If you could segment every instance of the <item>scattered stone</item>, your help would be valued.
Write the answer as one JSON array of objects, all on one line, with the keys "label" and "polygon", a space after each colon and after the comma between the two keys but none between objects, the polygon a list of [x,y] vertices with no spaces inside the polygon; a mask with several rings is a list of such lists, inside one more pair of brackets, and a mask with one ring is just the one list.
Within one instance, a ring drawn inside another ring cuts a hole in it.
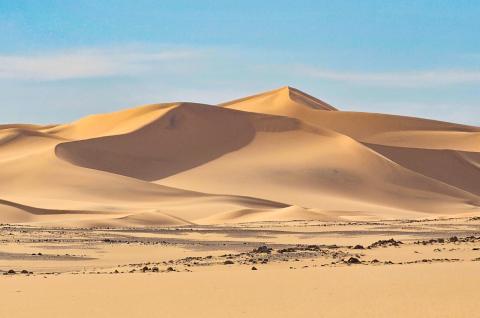
[{"label": "scattered stone", "polygon": [[457,236],[454,236],[450,238],[449,241],[452,242],[458,242],[459,240]]},{"label": "scattered stone", "polygon": [[251,269],[252,270],[256,270],[254,271],[258,270],[254,265]]},{"label": "scattered stone", "polygon": [[290,247],[291,248],[287,248],[278,250],[278,253],[282,253],[281,254],[285,253],[296,252],[297,250],[296,248]]},{"label": "scattered stone", "polygon": [[29,271],[25,270],[23,270],[22,269],[21,274],[29,274]]},{"label": "scattered stone", "polygon": [[152,270],[152,272],[159,272],[159,268],[157,267],[153,267]]},{"label": "scattered stone", "polygon": [[253,250],[252,252],[255,253],[271,253],[273,249],[268,247],[269,246],[264,245],[259,247],[258,248]]},{"label": "scattered stone", "polygon": [[360,264],[361,262],[358,258],[354,257],[350,257],[347,261],[346,263],[349,264]]},{"label": "scattered stone", "polygon": [[143,272],[145,272],[149,270],[150,269],[146,266],[145,265],[142,269]]},{"label": "scattered stone", "polygon": [[226,260],[225,262],[224,260],[224,265],[230,265],[234,264],[234,262],[230,260]]},{"label": "scattered stone", "polygon": [[171,272],[176,270],[172,267],[168,267],[167,270],[167,272]]},{"label": "scattered stone", "polygon": [[397,241],[392,238],[393,239],[385,240],[380,240],[376,242],[375,242],[369,246],[368,245],[368,249],[380,247],[395,246],[397,247],[398,246],[404,243],[400,242],[402,241]]},{"label": "scattered stone", "polygon": [[352,248],[355,249],[364,249],[364,246],[357,244],[359,245],[356,245]]},{"label": "scattered stone", "polygon": [[12,269],[11,269],[7,271],[7,274],[16,274],[16,271]]}]

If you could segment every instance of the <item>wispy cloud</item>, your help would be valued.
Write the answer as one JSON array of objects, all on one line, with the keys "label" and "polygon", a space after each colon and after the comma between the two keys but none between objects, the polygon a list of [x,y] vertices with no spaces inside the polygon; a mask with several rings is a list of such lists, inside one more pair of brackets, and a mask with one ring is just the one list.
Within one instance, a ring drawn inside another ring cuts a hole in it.
[{"label": "wispy cloud", "polygon": [[418,87],[459,84],[480,82],[480,71],[452,70],[413,71],[405,72],[349,72],[317,69],[302,66],[295,68],[297,72],[303,75],[325,80],[345,82],[368,85],[385,86],[410,87]]},{"label": "wispy cloud", "polygon": [[45,80],[60,80],[137,74],[157,70],[162,67],[169,67],[171,62],[178,62],[200,58],[202,54],[200,50],[178,49],[141,49],[135,48],[91,49],[80,49],[66,52],[40,55],[24,55],[20,56],[10,55],[0,55],[0,79]]}]

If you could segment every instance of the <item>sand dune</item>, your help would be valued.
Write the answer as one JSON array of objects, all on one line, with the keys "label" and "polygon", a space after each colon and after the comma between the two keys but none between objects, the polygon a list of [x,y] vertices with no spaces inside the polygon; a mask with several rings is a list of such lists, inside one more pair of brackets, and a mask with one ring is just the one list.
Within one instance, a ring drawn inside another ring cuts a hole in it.
[{"label": "sand dune", "polygon": [[480,151],[480,128],[432,120],[402,116],[370,113],[339,111],[321,111],[326,109],[312,107],[308,102],[293,102],[292,93],[299,91],[288,86],[281,89],[225,103],[220,105],[228,108],[246,111],[293,117],[317,126],[330,129],[349,136],[359,141],[385,145],[433,149],[451,149],[465,151]]},{"label": "sand dune", "polygon": [[324,221],[337,221],[341,220],[341,217],[327,211],[317,211],[312,209],[308,209],[297,206],[287,206],[289,207],[265,210],[257,209],[244,209],[222,213],[217,214],[197,221],[201,224],[222,224],[237,223],[260,222],[285,221],[307,220]]},{"label": "sand dune", "polygon": [[[253,141],[246,147],[198,167],[158,181],[162,184],[193,190],[203,189],[209,192],[230,194],[234,193],[273,200],[281,200],[289,204],[306,207],[330,210],[335,209],[350,211],[364,210],[377,214],[388,214],[391,209],[410,210],[429,213],[446,213],[453,210],[468,212],[480,202],[477,196],[407,169],[381,156],[348,137],[336,134],[324,135],[301,130],[288,132],[276,133],[258,133]],[[394,214],[402,215],[398,211]],[[258,184],[262,186],[251,187]]]},{"label": "sand dune", "polygon": [[437,150],[386,146],[371,144],[366,144],[370,148],[401,165],[419,173],[472,193],[476,195],[480,195],[480,188],[479,184],[480,176],[480,169],[476,162],[480,162],[480,153],[473,152],[469,153],[450,150]]},{"label": "sand dune", "polygon": [[22,124],[0,125],[0,223],[50,223],[77,226],[144,226],[231,223],[265,221],[368,219],[419,217],[478,213],[480,204],[480,160],[478,156],[480,128],[462,125],[408,117],[340,111],[323,101],[290,87],[279,89],[216,106],[191,103],[152,104],[109,114],[93,115],[68,124],[44,126]]},{"label": "sand dune", "polygon": [[242,98],[221,104],[220,106],[239,109],[252,112],[269,113],[277,114],[284,111],[301,112],[308,109],[321,110],[326,110],[335,111],[336,108],[319,99],[291,87],[286,86],[275,90],[250,96]]},{"label": "sand dune", "polygon": [[113,136],[109,136],[59,144],[56,148],[56,154],[61,158],[80,166],[106,171],[150,181],[157,180],[195,167],[215,159],[225,154],[239,149],[251,142],[257,130],[279,130],[294,129],[299,123],[294,119],[274,117],[265,115],[256,115],[199,104],[182,103],[171,107],[160,117],[146,125],[132,132]]},{"label": "sand dune", "polygon": [[[45,221],[64,224],[68,220],[73,226],[85,222],[101,224],[119,224],[118,218],[134,219],[134,214],[150,212],[162,212],[192,220],[216,213],[243,208],[260,208],[267,209],[272,208],[285,207],[285,204],[267,201],[259,199],[234,196],[217,196],[171,188],[144,181],[108,173],[102,171],[77,167],[56,157],[54,153],[54,145],[35,154],[30,154],[1,163],[0,177],[3,181],[0,185],[1,199],[8,201],[18,210],[22,210],[22,218],[33,211],[46,210],[49,217],[29,216],[31,221],[40,222]],[[2,222],[21,222],[10,212],[7,218],[2,218]],[[148,221],[142,225],[149,225]]]}]

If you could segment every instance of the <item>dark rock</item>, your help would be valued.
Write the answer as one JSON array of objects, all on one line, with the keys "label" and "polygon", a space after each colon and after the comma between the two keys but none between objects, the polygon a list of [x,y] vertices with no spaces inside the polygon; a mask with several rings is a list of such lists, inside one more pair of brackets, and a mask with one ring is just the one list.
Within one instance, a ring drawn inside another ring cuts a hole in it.
[{"label": "dark rock", "polygon": [[363,249],[365,248],[361,245],[356,245],[352,248],[355,249]]},{"label": "dark rock", "polygon": [[234,264],[234,262],[230,260],[226,260],[225,262],[224,260],[224,265],[229,265]]},{"label": "dark rock", "polygon": [[371,248],[383,247],[390,246],[398,246],[404,243],[400,242],[402,241],[397,241],[392,238],[393,239],[385,240],[380,240],[376,242],[367,247],[370,249]]},{"label": "dark rock", "polygon": [[450,238],[449,241],[452,242],[458,242],[459,240],[457,236],[454,236]]},{"label": "dark rock", "polygon": [[250,269],[253,270],[259,270],[254,266]]},{"label": "dark rock", "polygon": [[267,247],[269,246],[264,245],[259,247],[258,248],[253,250],[252,252],[255,253],[272,253],[270,252],[274,249]]},{"label": "dark rock", "polygon": [[347,261],[348,264],[360,264],[361,262],[358,258],[354,257],[350,257]]}]

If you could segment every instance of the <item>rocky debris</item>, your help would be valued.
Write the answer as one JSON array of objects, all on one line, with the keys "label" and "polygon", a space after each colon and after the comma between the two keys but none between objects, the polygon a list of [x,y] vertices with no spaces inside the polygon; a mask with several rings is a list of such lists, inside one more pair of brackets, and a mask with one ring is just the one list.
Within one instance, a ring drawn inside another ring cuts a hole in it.
[{"label": "rocky debris", "polygon": [[444,259],[438,258],[434,258],[432,259],[423,259],[414,261],[406,262],[404,263],[406,264],[410,264],[425,263],[429,263],[446,262],[459,262],[460,260],[461,259],[453,258],[442,258]]},{"label": "rocky debris", "polygon": [[176,270],[172,267],[168,267],[167,270],[167,272],[171,272]]},{"label": "rocky debris", "polygon": [[314,252],[321,251],[321,250],[320,246],[316,245],[305,245],[307,246],[301,245],[299,245],[295,247],[290,247],[278,250],[278,253],[282,253],[280,254],[287,253],[291,253],[303,251],[316,251]]},{"label": "rocky debris", "polygon": [[265,245],[261,246],[257,248],[252,251],[254,253],[266,253],[270,254],[271,253],[273,249]]},{"label": "rocky debris", "polygon": [[250,269],[256,271],[257,270],[259,270],[254,266]]},{"label": "rocky debris", "polygon": [[148,268],[150,267],[145,266],[142,268],[143,273],[144,272],[145,272],[151,269]]},{"label": "rocky debris", "polygon": [[225,262],[224,260],[224,265],[230,265],[234,264],[234,262],[230,260],[226,260]]},{"label": "rocky debris", "polygon": [[353,249],[358,249],[356,250],[361,249],[362,249],[363,251],[364,247],[365,246],[361,245],[358,244],[354,246]]},{"label": "rocky debris", "polygon": [[354,257],[350,257],[346,262],[348,264],[361,264],[361,262],[358,258]]},{"label": "rocky debris", "polygon": [[413,243],[415,244],[419,244],[423,245],[436,244],[438,243],[441,244],[445,243],[445,239],[441,238],[437,239],[431,239],[427,241],[428,240],[423,241],[419,241]]},{"label": "rocky debris", "polygon": [[397,241],[392,238],[393,239],[385,240],[380,240],[373,243],[367,247],[368,249],[382,247],[394,246],[397,247],[402,244],[404,244],[400,241]]},{"label": "rocky debris", "polygon": [[469,236],[463,237],[453,236],[451,237],[446,239],[442,238],[419,241],[414,242],[414,244],[428,245],[432,244],[455,243],[461,243],[476,242],[480,241],[480,237],[474,236]]},{"label": "rocky debris", "polygon": [[287,253],[292,253],[297,251],[298,249],[294,247],[288,247],[290,248],[286,248],[278,250],[278,253],[282,253],[280,254]]},{"label": "rocky debris", "polygon": [[157,267],[152,267],[152,272],[159,272],[159,268]]}]

